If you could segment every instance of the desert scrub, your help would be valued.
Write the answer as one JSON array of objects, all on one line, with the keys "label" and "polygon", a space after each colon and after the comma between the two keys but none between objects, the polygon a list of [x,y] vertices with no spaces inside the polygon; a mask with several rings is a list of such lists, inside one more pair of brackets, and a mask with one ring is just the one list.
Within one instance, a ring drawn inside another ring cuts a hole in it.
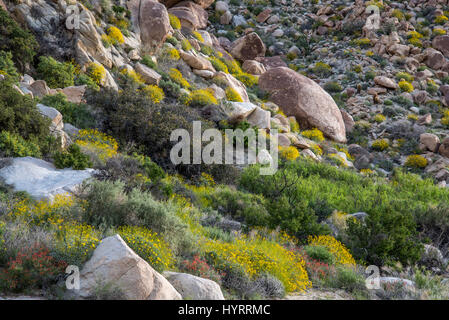
[{"label": "desert scrub", "polygon": [[201,245],[204,252],[210,256],[216,269],[220,269],[224,264],[230,264],[238,266],[253,279],[259,275],[266,272],[274,276],[282,282],[287,292],[304,291],[311,286],[305,267],[305,262],[300,255],[288,250],[279,243],[270,241],[259,236],[257,236],[252,239],[243,236],[232,242],[223,242],[215,240],[207,240]]},{"label": "desert scrub", "polygon": [[442,125],[447,126],[445,127],[449,127],[449,109],[445,109],[444,111],[443,109],[443,116],[440,121]]},{"label": "desert scrub", "polygon": [[218,71],[223,71],[221,72],[229,73],[228,67],[227,67],[225,63],[224,63],[219,59],[213,56],[209,58],[209,60],[212,64],[214,68]]},{"label": "desert scrub", "polygon": [[181,46],[183,50],[188,51],[192,50],[192,46],[189,40],[187,39],[183,39],[181,42]]},{"label": "desert scrub", "polygon": [[401,72],[396,73],[395,77],[399,80],[403,79],[407,81],[408,82],[413,82],[415,77],[406,72],[400,71]]},{"label": "desert scrub", "polygon": [[188,81],[185,79],[184,78],[182,74],[178,69],[172,68],[169,72],[169,77],[176,83],[187,89],[191,87]]},{"label": "desert scrub", "polygon": [[412,92],[414,89],[413,85],[409,82],[404,79],[401,79],[401,80],[398,84],[400,88],[403,92]]},{"label": "desert scrub", "polygon": [[171,60],[176,61],[180,59],[180,55],[178,50],[175,48],[167,48],[165,52],[166,56]]},{"label": "desert scrub", "polygon": [[344,245],[333,237],[328,235],[322,235],[320,236],[314,236],[309,237],[308,241],[308,245],[313,246],[322,246],[328,249],[332,253],[335,258],[335,264],[354,266],[356,265],[356,263],[350,252],[348,250]]},{"label": "desert scrub", "polygon": [[118,228],[118,232],[125,242],[141,257],[145,260],[155,269],[159,272],[172,268],[174,261],[173,253],[163,238],[156,233],[143,227],[127,226]]},{"label": "desert scrub", "polygon": [[371,40],[367,38],[360,38],[362,39],[358,39],[354,40],[354,44],[360,46],[362,48],[367,48],[371,46]]},{"label": "desert scrub", "polygon": [[181,23],[178,17],[172,14],[169,14],[169,18],[170,24],[173,28],[173,29],[177,30],[181,29]]},{"label": "desert scrub", "polygon": [[0,136],[0,154],[6,157],[26,157],[28,156],[40,158],[41,157],[41,153],[39,145],[32,141],[28,141],[22,138],[22,136],[6,131],[1,131]]},{"label": "desert scrub", "polygon": [[405,20],[405,16],[403,12],[399,9],[394,9],[392,12],[392,16],[397,18],[400,21]]},{"label": "desert scrub", "polygon": [[386,117],[382,114],[376,114],[376,115],[373,119],[375,122],[380,123],[384,122],[386,119]]},{"label": "desert scrub", "polygon": [[96,63],[92,62],[88,64],[87,70],[87,74],[97,85],[101,85],[103,82],[106,76],[106,71],[103,65]]},{"label": "desert scrub", "polygon": [[105,161],[110,158],[116,155],[118,149],[118,145],[117,141],[113,138],[95,129],[90,129],[88,130],[80,130],[76,137],[75,143],[80,146],[83,151],[89,153],[96,155],[101,161]]},{"label": "desert scrub", "polygon": [[405,166],[415,168],[424,168],[427,166],[428,162],[426,158],[420,155],[411,155],[407,157],[405,162]]},{"label": "desert scrub", "polygon": [[328,155],[328,159],[333,163],[340,167],[346,167],[348,166],[346,161],[345,160],[341,155],[334,153]]},{"label": "desert scrub", "polygon": [[160,103],[165,97],[164,91],[162,89],[155,85],[147,85],[143,90],[150,98],[153,103]]},{"label": "desert scrub", "polygon": [[10,52],[0,51],[0,74],[11,77],[14,81],[18,81],[20,77],[19,75],[12,59],[12,55]]},{"label": "desert scrub", "polygon": [[296,147],[290,146],[287,147],[279,146],[279,153],[282,158],[288,161],[294,160],[298,158],[300,154],[299,153],[299,152]]},{"label": "desert scrub", "polygon": [[343,90],[342,86],[336,81],[329,81],[324,85],[324,89],[329,92],[331,93],[335,93],[340,92]]},{"label": "desert scrub", "polygon": [[136,71],[125,68],[120,71],[121,74],[130,79],[137,84],[141,85],[145,83],[145,82],[141,76]]},{"label": "desert scrub", "polygon": [[196,106],[217,105],[218,103],[217,99],[215,98],[214,93],[212,89],[199,89],[191,92],[189,96],[188,103],[189,105]]},{"label": "desert scrub", "polygon": [[294,132],[299,133],[300,131],[300,127],[295,117],[290,117],[288,118],[289,122],[291,131]]},{"label": "desert scrub", "polygon": [[371,146],[374,150],[378,151],[382,151],[386,150],[389,146],[389,141],[386,139],[378,139],[374,141],[373,142]]},{"label": "desert scrub", "polygon": [[247,73],[241,72],[243,73],[241,73],[234,75],[234,76],[246,86],[249,87],[253,87],[257,85],[258,83],[258,77]]},{"label": "desert scrub", "polygon": [[323,62],[317,62],[313,68],[312,67],[312,72],[316,75],[322,77],[326,77],[332,74],[332,70],[331,66]]},{"label": "desert scrub", "polygon": [[315,129],[305,130],[300,133],[305,137],[318,142],[321,142],[325,140],[323,133],[318,129],[317,128],[313,128]]},{"label": "desert scrub", "polygon": [[243,100],[239,93],[233,88],[231,87],[227,87],[225,91],[227,100],[230,101],[239,102],[243,102]]}]

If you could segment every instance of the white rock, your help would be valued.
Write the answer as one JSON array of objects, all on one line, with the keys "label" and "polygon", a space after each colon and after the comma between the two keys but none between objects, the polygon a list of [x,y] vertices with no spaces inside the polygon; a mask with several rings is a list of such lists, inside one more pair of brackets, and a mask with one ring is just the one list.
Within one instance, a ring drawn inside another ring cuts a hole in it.
[{"label": "white rock", "polygon": [[37,199],[48,199],[52,200],[55,195],[74,191],[83,181],[91,177],[94,172],[93,169],[80,170],[64,169],[56,169],[53,164],[40,159],[28,157],[16,158],[12,160],[12,164],[1,169],[0,172],[0,177],[4,179],[6,184],[12,185],[16,191],[26,191],[33,197]]},{"label": "white rock", "polygon": [[184,273],[168,272],[164,272],[163,274],[167,279],[181,295],[182,295],[184,299],[205,300],[225,300],[221,290],[220,286],[215,282],[211,280],[207,279]]},{"label": "white rock", "polygon": [[137,255],[123,240],[118,234],[104,239],[95,250],[92,257],[84,266],[80,274],[80,290],[76,293],[81,297],[87,298],[93,294],[99,283],[106,284],[110,283],[118,287],[123,294],[125,299],[134,300],[178,300],[182,299],[181,295],[175,289],[162,275],[157,272],[144,260]]},{"label": "white rock", "polygon": [[257,107],[257,106],[250,102],[229,102],[224,108],[228,115],[230,120],[242,120],[248,117]]}]

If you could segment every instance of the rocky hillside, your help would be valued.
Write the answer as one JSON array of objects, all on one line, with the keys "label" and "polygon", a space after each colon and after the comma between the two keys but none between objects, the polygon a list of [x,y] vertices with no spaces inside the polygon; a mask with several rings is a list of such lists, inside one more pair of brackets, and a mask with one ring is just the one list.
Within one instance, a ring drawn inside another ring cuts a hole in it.
[{"label": "rocky hillside", "polygon": [[[0,0],[0,295],[8,299],[27,296],[54,299],[449,299],[449,86],[449,3],[441,0],[382,1],[266,0],[223,1],[131,0]],[[234,145],[241,142],[250,153],[249,141],[233,141],[226,129],[248,129],[267,144],[267,149],[257,148],[257,164],[175,164],[171,159],[174,129],[195,133],[195,121],[201,121],[201,133],[218,128],[220,137]],[[279,170],[272,175],[260,175],[262,165],[276,161]],[[80,270],[78,290],[66,284],[73,280],[68,270]],[[373,289],[367,283],[372,280],[380,285]],[[269,150],[278,150],[278,160]]]}]

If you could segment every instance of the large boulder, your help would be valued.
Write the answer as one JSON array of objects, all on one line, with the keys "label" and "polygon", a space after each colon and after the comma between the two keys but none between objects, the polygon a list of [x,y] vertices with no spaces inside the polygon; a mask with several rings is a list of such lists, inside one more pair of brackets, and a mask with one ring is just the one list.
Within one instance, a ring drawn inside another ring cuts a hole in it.
[{"label": "large boulder", "polygon": [[138,62],[135,66],[135,70],[142,78],[145,82],[146,83],[152,85],[159,85],[159,81],[161,80],[162,76],[158,73],[152,69]]},{"label": "large boulder", "polygon": [[184,273],[168,272],[164,272],[163,276],[164,275],[167,279],[174,287],[183,297],[184,299],[203,300],[225,300],[221,290],[220,286],[215,282],[211,280],[207,279]]},{"label": "large boulder", "polygon": [[252,60],[257,57],[261,57],[265,56],[266,48],[265,44],[259,36],[254,31],[236,40],[232,43],[230,52],[233,57],[242,61],[247,60]]},{"label": "large boulder", "polygon": [[449,36],[447,35],[441,35],[443,36],[438,36],[433,39],[432,44],[433,48],[438,50],[442,52],[445,55],[443,56],[449,57]]},{"label": "large boulder", "polygon": [[13,186],[16,191],[25,191],[31,195],[34,199],[51,199],[56,195],[74,191],[83,181],[91,177],[95,173],[93,169],[80,170],[64,169],[56,169],[53,164],[40,159],[29,157],[13,159],[11,163],[0,170],[0,177],[4,179],[6,184]]},{"label": "large boulder", "polygon": [[208,13],[199,5],[191,1],[182,1],[169,9],[168,12],[178,17],[181,23],[182,27],[192,30],[202,29],[206,28],[208,20]]},{"label": "large boulder", "polygon": [[119,235],[115,235],[102,240],[90,259],[84,266],[80,274],[80,289],[78,293],[79,296],[85,298],[92,296],[99,284],[112,284],[119,288],[125,299],[134,300],[178,300],[182,299],[181,295],[175,289],[162,275],[157,272],[144,260],[137,255],[123,240]]},{"label": "large boulder", "polygon": [[270,100],[279,105],[284,112],[289,116],[295,116],[302,128],[309,127],[315,127],[322,131],[327,137],[338,142],[345,143],[346,139],[345,125],[340,111],[333,98],[316,83],[310,79],[288,68],[282,67],[270,69],[259,78],[259,87],[270,94]]},{"label": "large boulder", "polygon": [[77,62],[81,65],[84,65],[90,62],[97,61],[110,69],[113,65],[111,52],[104,47],[100,34],[97,32],[95,15],[88,10],[81,6],[82,10],[79,17],[80,21],[79,28],[75,29],[75,53]]},{"label": "large boulder", "polygon": [[153,0],[132,0],[127,2],[128,8],[131,12],[131,18],[133,29],[139,36],[142,44],[142,51],[145,53],[152,53],[162,45],[172,30],[169,19],[169,16],[166,7],[162,4]]},{"label": "large boulder", "polygon": [[84,95],[87,87],[86,85],[82,85],[80,86],[72,86],[62,89],[62,93],[66,95],[68,101],[70,102],[77,103],[81,103],[83,100]]},{"label": "large boulder", "polygon": [[[215,0],[195,0],[193,1],[204,9],[208,8],[214,1]],[[180,2],[182,2],[182,0],[161,0],[159,1],[167,7],[170,8],[174,6]]]},{"label": "large boulder", "polygon": [[214,72],[216,71],[209,60],[193,52],[185,52],[182,48],[179,52],[181,57],[191,68],[199,70],[208,70]]}]

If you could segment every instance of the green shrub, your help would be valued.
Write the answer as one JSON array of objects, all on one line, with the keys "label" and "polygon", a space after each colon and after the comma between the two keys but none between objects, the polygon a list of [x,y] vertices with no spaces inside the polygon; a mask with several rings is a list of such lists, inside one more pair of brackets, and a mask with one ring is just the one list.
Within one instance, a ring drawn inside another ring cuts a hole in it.
[{"label": "green shrub", "polygon": [[39,63],[37,67],[37,72],[40,78],[46,81],[47,85],[52,88],[63,88],[75,85],[74,84],[74,66],[70,63],[67,62],[61,63],[50,57],[41,56],[39,59]]},{"label": "green shrub", "polygon": [[307,255],[311,258],[327,264],[332,266],[335,262],[335,258],[331,252],[329,252],[327,248],[323,246],[314,246],[308,245],[303,248]]},{"label": "green shrub", "polygon": [[0,134],[0,153],[7,157],[24,157],[28,156],[37,157],[41,157],[41,152],[39,147],[36,143],[29,141],[24,140],[21,136],[16,134],[12,134],[6,131],[2,131]]},{"label": "green shrub", "polygon": [[15,68],[14,63],[12,59],[12,55],[11,52],[0,51],[0,74],[5,73],[9,76],[15,81],[19,81],[19,74],[17,73],[17,69]]},{"label": "green shrub", "polygon": [[60,93],[54,95],[48,95],[43,97],[41,101],[42,104],[52,107],[58,110],[62,115],[65,123],[69,123],[73,125],[78,128],[83,129],[91,128],[95,126],[95,121],[94,117],[92,113],[85,104],[78,104],[69,102],[64,94]]},{"label": "green shrub", "polygon": [[261,196],[234,190],[226,187],[214,189],[214,192],[205,196],[206,202],[213,208],[225,215],[229,215],[235,219],[244,222],[249,226],[260,226],[264,227],[268,224],[269,218],[269,214],[266,208],[266,200]]},{"label": "green shrub", "polygon": [[49,133],[50,120],[42,116],[36,106],[36,103],[28,96],[23,96],[15,89],[14,89],[9,81],[3,80],[5,81],[0,81],[0,128],[13,134],[19,135],[26,140],[32,140],[41,143],[48,137]]},{"label": "green shrub", "polygon": [[0,51],[7,51],[11,52],[14,61],[21,71],[24,70],[26,65],[32,62],[33,59],[39,46],[33,35],[28,31],[21,28],[18,23],[13,20],[9,13],[0,8],[0,30]]},{"label": "green shrub", "polygon": [[55,166],[60,169],[67,168],[71,168],[75,170],[83,170],[88,167],[92,165],[90,161],[88,156],[83,154],[79,146],[75,144],[71,144],[66,151],[59,152],[54,155]]},{"label": "green shrub", "polygon": [[412,215],[410,212],[402,212],[397,209],[406,204],[401,201],[394,201],[388,206],[380,204],[383,210],[377,210],[370,212],[363,223],[357,221],[349,220],[347,232],[348,236],[347,244],[356,259],[361,259],[369,264],[382,265],[396,261],[409,265],[418,261],[421,256],[422,245],[417,238],[417,227]]}]

